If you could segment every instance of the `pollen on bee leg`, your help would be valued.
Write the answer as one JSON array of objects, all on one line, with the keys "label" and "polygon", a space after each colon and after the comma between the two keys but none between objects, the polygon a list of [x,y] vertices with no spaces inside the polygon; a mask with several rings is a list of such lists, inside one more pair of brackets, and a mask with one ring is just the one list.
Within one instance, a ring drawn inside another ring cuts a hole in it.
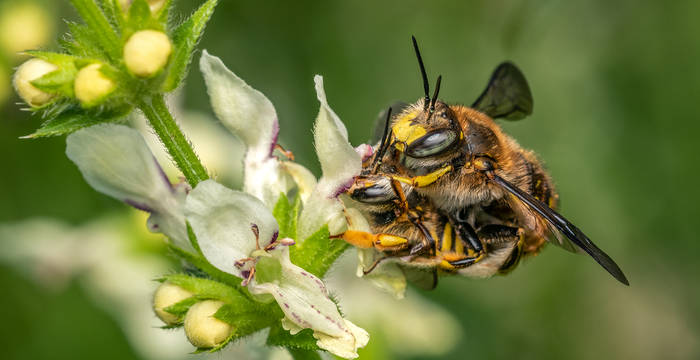
[{"label": "pollen on bee leg", "polygon": [[408,241],[407,239],[402,237],[386,234],[377,234],[377,240],[376,244],[385,247],[395,247],[406,244]]},{"label": "pollen on bee leg", "polygon": [[374,247],[375,239],[375,235],[368,232],[355,230],[346,230],[344,233],[330,237],[333,238],[341,238],[345,241],[354,246],[360,248],[370,248]]}]

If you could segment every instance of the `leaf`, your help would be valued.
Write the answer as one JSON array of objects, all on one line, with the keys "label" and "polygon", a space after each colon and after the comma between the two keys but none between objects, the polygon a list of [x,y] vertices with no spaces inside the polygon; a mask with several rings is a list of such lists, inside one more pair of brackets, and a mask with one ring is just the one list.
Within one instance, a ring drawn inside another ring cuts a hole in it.
[{"label": "leaf", "polygon": [[43,123],[42,126],[33,133],[22,137],[23,139],[65,135],[76,131],[80,129],[102,123],[120,123],[126,121],[126,116],[131,109],[122,109],[114,112],[98,114],[94,114],[83,111],[79,109],[72,108],[59,114]]},{"label": "leaf", "polygon": [[100,7],[104,13],[110,23],[118,30],[122,28],[123,24],[123,15],[117,0],[99,0]]},{"label": "leaf", "polygon": [[181,318],[186,314],[190,307],[201,300],[200,298],[194,296],[185,299],[177,303],[167,307],[163,309],[165,311],[169,313],[177,316]]},{"label": "leaf", "polygon": [[121,55],[121,42],[105,15],[93,0],[71,0],[71,2],[89,29],[89,38],[94,40],[90,42],[99,44],[102,51],[107,57],[114,61],[118,61]]},{"label": "leaf", "polygon": [[215,318],[232,325],[233,330],[230,336],[220,345],[209,350],[211,352],[215,352],[220,350],[228,344],[231,340],[249,335],[275,324],[279,324],[283,315],[274,302],[273,303],[264,305],[258,303],[253,309],[253,311],[242,311],[231,304],[224,304],[214,315]]},{"label": "leaf", "polygon": [[95,37],[91,28],[86,25],[70,22],[66,24],[68,26],[71,39],[68,42],[70,46],[65,49],[76,56],[106,60],[109,58],[105,52],[101,43]]},{"label": "leaf", "polygon": [[177,27],[173,32],[173,37],[174,50],[170,62],[170,69],[163,85],[163,91],[168,92],[173,90],[177,87],[184,77],[188,66],[191,61],[193,51],[201,36],[208,21],[213,13],[214,9],[219,0],[208,0],[186,21]]},{"label": "leaf", "polygon": [[290,247],[290,257],[293,263],[305,269],[321,279],[335,261],[349,246],[345,241],[333,239],[329,238],[329,233],[328,226],[324,225],[322,228],[308,238],[302,243]]},{"label": "leaf", "polygon": [[68,97],[73,97],[74,91],[73,82],[78,71],[72,63],[70,66],[65,67],[61,67],[57,70],[47,74],[31,82],[32,85],[43,91],[51,93],[56,93]]},{"label": "leaf", "polygon": [[287,197],[284,193],[281,193],[279,198],[273,210],[273,215],[277,221],[279,228],[279,237],[284,238],[288,237],[293,238],[295,237],[295,229],[292,228],[294,224],[293,223],[294,218],[293,209]]},{"label": "leaf", "polygon": [[316,344],[317,342],[313,335],[313,330],[309,329],[304,329],[295,335],[291,335],[291,333],[283,328],[280,323],[272,326],[266,341],[266,345],[271,346],[277,346],[308,350],[319,350],[319,348]]},{"label": "leaf", "polygon": [[[191,253],[174,246],[169,246],[170,250],[187,262],[204,272],[217,281],[225,284],[239,290],[241,292],[245,292],[240,285],[242,279],[222,271],[212,265],[202,257]],[[247,292],[244,293],[248,296]]]}]

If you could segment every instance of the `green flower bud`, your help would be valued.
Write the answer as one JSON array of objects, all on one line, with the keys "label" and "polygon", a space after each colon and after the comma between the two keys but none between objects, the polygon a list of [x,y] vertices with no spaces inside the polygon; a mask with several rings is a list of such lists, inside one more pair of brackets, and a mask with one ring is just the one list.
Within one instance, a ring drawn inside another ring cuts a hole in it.
[{"label": "green flower bud", "polygon": [[88,107],[96,105],[114,90],[116,86],[114,82],[100,71],[102,64],[94,63],[82,68],[77,74],[74,83],[74,89],[75,95],[84,107]]},{"label": "green flower bud", "polygon": [[213,316],[224,303],[220,301],[209,300],[205,300],[194,305],[189,309],[185,317],[184,324],[185,333],[189,341],[195,346],[199,348],[211,348],[222,344],[229,336],[233,330],[231,325],[218,319]]},{"label": "green flower bud", "polygon": [[25,2],[12,5],[6,5],[0,11],[0,44],[6,52],[13,55],[25,50],[34,49],[41,47],[47,43],[52,35],[53,22],[46,10],[37,4],[29,2]]},{"label": "green flower bud", "polygon": [[129,38],[124,47],[124,60],[129,71],[136,76],[146,78],[151,77],[158,73],[167,63],[172,50],[172,44],[166,34],[162,32],[153,30],[143,30],[135,33]]},{"label": "green flower bud", "polygon": [[193,294],[179,286],[166,282],[159,286],[154,295],[153,302],[154,311],[158,317],[165,323],[169,325],[173,325],[180,322],[178,316],[165,311],[164,309],[169,307],[181,301],[191,297]]},{"label": "green flower bud", "polygon": [[[166,2],[165,0],[147,0],[151,13],[156,13],[162,9]],[[122,10],[127,11],[130,6],[132,2],[132,0],[119,0],[120,5]]]},{"label": "green flower bud", "polygon": [[37,107],[45,104],[53,99],[56,95],[47,93],[33,86],[31,82],[45,75],[58,69],[57,66],[41,59],[33,58],[22,64],[17,70],[13,79],[13,85],[17,93],[25,102],[31,106]]}]

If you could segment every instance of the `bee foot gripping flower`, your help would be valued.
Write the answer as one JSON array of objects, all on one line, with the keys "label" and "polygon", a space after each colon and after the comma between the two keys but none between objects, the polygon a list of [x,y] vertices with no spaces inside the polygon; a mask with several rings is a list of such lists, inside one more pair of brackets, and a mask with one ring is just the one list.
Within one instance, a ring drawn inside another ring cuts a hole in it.
[{"label": "bee foot gripping flower", "polygon": [[343,318],[338,311],[336,304],[329,298],[327,290],[321,280],[291,262],[289,256],[289,246],[295,243],[289,239],[278,239],[279,227],[270,210],[258,199],[250,194],[229,189],[211,179],[196,186],[187,197],[185,208],[186,217],[198,240],[202,253],[210,263],[222,271],[244,279],[244,283],[253,294],[272,296],[285,314],[283,325],[294,334],[303,329],[312,329],[319,347],[345,358],[357,358],[357,348],[365,345],[370,337],[366,332]]}]

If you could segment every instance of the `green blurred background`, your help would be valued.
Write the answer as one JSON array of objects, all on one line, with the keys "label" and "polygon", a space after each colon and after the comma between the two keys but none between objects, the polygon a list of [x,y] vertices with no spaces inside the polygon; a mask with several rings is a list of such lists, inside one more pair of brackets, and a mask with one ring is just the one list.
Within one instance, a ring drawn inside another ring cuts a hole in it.
[{"label": "green blurred background", "polygon": [[[323,74],[330,103],[346,124],[354,145],[368,140],[377,113],[395,100],[413,101],[421,96],[421,82],[409,39],[412,34],[418,38],[431,79],[443,74],[442,99],[469,105],[483,89],[493,68],[506,58],[518,64],[528,78],[535,100],[535,114],[523,121],[502,124],[524,147],[537,151],[555,179],[562,201],[562,211],[620,264],[630,280],[630,288],[618,284],[590,258],[573,255],[552,246],[505,277],[482,280],[444,278],[436,291],[421,294],[451,313],[461,327],[459,343],[439,358],[538,359],[700,359],[700,290],[698,286],[700,243],[697,234],[700,167],[698,148],[700,79],[700,1],[406,1],[384,2],[238,1],[222,0],[199,47],[221,57],[232,70],[269,97],[276,106],[282,128],[281,142],[318,175],[310,130],[318,108],[312,81],[313,74]],[[0,97],[9,90],[0,107],[0,224],[9,224],[31,218],[49,217],[80,225],[101,214],[125,213],[125,206],[92,190],[64,155],[64,139],[18,140],[38,126],[41,120],[19,110],[6,76],[21,60],[5,53],[1,61]],[[139,358],[116,321],[95,304],[76,281],[57,291],[43,288],[7,264],[0,264],[0,353],[4,359]],[[211,112],[200,73],[193,67],[183,92],[185,109]],[[61,19],[77,19],[67,1],[38,1],[54,22],[49,40],[57,38],[66,28]],[[361,354],[363,359],[405,358],[393,352],[378,335]],[[200,1],[177,1],[181,14],[188,14]],[[22,1],[0,1],[0,18],[9,13],[8,6]],[[45,45],[55,49],[55,40]]]}]

